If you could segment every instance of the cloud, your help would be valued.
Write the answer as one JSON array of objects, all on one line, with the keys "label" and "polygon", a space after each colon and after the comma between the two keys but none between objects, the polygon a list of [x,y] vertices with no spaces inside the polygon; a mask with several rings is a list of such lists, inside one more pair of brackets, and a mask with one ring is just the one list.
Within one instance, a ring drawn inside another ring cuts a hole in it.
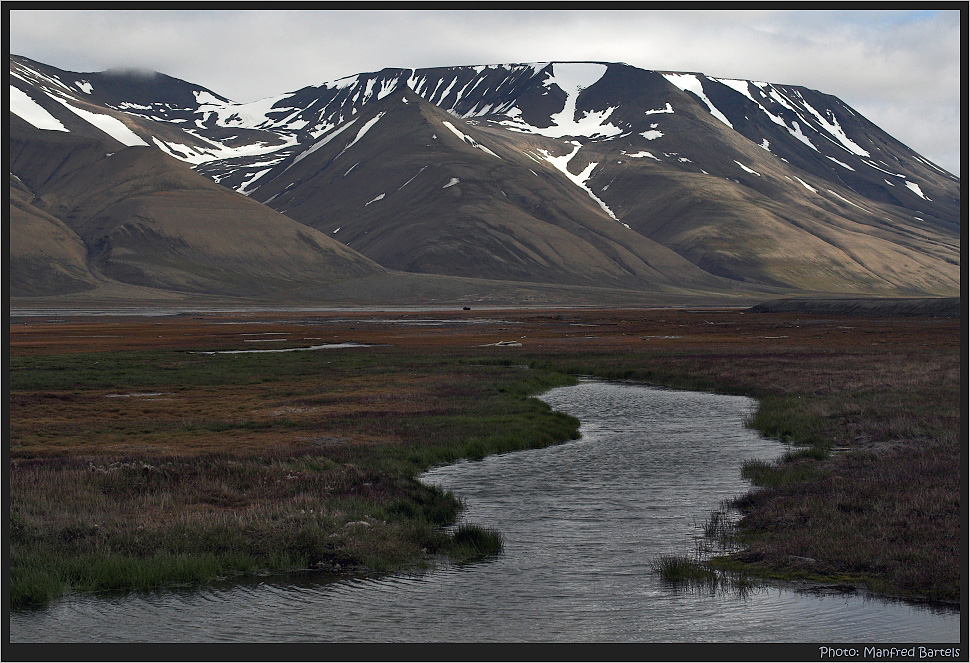
[{"label": "cloud", "polygon": [[894,136],[951,172],[960,173],[959,151],[961,64],[960,11],[620,10],[489,10],[466,11],[426,10],[367,11],[237,10],[103,10],[11,11],[10,51],[71,71],[91,71],[117,67],[147,68],[195,82],[238,101],[250,101],[357,73],[391,67],[418,67],[560,60],[622,61],[646,69],[702,72],[709,75],[802,85],[837,96]]}]

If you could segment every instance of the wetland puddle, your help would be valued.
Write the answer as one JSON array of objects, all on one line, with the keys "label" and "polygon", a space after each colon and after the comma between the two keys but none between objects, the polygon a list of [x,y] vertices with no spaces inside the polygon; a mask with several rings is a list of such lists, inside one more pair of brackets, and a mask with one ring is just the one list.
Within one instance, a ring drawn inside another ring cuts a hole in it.
[{"label": "wetland puddle", "polygon": [[[220,354],[242,354],[265,353],[275,353],[322,350],[327,349],[336,349],[358,347],[370,347],[370,345],[350,342],[348,343],[334,343],[317,345],[305,347],[241,350],[205,351],[198,351],[193,354],[205,354],[209,355]],[[271,339],[275,341],[285,341],[288,339]]]},{"label": "wetland puddle", "polygon": [[531,641],[624,642],[958,642],[960,636],[959,613],[875,600],[856,595],[817,594],[774,588],[754,590],[749,594],[676,589],[651,572],[650,563],[657,555],[690,553],[701,536],[708,514],[723,501],[749,490],[739,473],[743,460],[775,458],[784,450],[779,443],[761,438],[742,424],[755,402],[742,397],[653,389],[641,386],[588,382],[547,392],[540,397],[555,408],[581,418],[583,438],[555,447],[493,456],[430,470],[421,478],[464,497],[464,520],[502,531],[506,550],[495,560],[460,567],[448,566],[420,575],[330,582],[286,579],[195,590],[142,593],[113,598],[72,596],[36,613],[10,613],[10,641],[89,641],[432,642]]}]

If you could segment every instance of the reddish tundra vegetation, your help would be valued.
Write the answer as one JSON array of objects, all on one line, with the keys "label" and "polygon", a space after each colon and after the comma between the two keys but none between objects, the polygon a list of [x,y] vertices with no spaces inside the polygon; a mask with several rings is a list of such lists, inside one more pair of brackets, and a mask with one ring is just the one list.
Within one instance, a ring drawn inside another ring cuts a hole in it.
[{"label": "reddish tundra vegetation", "polygon": [[[795,444],[779,463],[745,463],[743,471],[755,487],[737,503],[745,517],[726,534],[742,551],[707,564],[773,578],[848,583],[895,596],[956,603],[960,594],[961,395],[959,319],[795,313],[754,313],[740,309],[509,309],[460,311],[199,313],[162,317],[10,317],[9,415],[11,606],[40,605],[65,592],[138,588],[244,574],[312,569],[342,573],[378,573],[430,563],[437,554],[465,560],[501,549],[500,532],[446,535],[440,526],[458,520],[460,502],[414,480],[423,469],[455,459],[562,442],[577,435],[577,422],[528,397],[582,375],[751,395],[761,402],[749,425]],[[248,352],[309,347],[347,342],[367,346],[287,352]]]}]

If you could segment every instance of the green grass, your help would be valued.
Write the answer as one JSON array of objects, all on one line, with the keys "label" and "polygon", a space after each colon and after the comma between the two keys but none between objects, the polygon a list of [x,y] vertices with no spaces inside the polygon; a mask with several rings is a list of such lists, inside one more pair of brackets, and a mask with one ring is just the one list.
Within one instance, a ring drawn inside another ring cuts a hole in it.
[{"label": "green grass", "polygon": [[718,567],[716,560],[709,560],[683,555],[662,555],[653,560],[651,566],[652,570],[668,583],[677,588],[697,591],[730,593],[744,599],[764,582],[754,581],[747,569]]},{"label": "green grass", "polygon": [[657,558],[652,564],[652,569],[668,582],[692,582],[713,583],[717,582],[717,573],[703,561],[680,555],[664,555]]},{"label": "green grass", "polygon": [[461,563],[465,563],[482,560],[497,555],[502,551],[504,544],[504,539],[498,531],[490,528],[484,528],[471,524],[461,524],[452,532],[450,544],[448,551],[449,556]]},{"label": "green grass", "polygon": [[755,486],[766,487],[776,487],[813,481],[817,480],[823,476],[823,472],[810,462],[795,462],[797,458],[817,459],[811,455],[805,456],[792,455],[785,457],[781,463],[757,460],[747,461],[742,465],[742,477],[752,482]]},{"label": "green grass", "polygon": [[[82,398],[87,390],[172,390],[178,387],[276,383],[288,401],[307,401],[300,391],[286,386],[294,377],[315,376],[324,384],[339,384],[343,377],[379,376],[384,386],[417,375],[430,380],[434,405],[414,414],[366,409],[353,416],[332,415],[324,425],[335,430],[352,430],[398,442],[247,454],[208,454],[197,458],[59,457],[11,463],[10,607],[16,609],[41,606],[63,593],[143,589],[176,584],[197,584],[221,578],[307,569],[369,574],[421,568],[442,554],[462,563],[492,557],[503,549],[500,533],[465,523],[449,534],[444,527],[456,521],[462,504],[454,495],[419,483],[415,477],[428,468],[460,459],[554,444],[578,437],[578,420],[553,411],[532,395],[552,387],[575,383],[573,376],[485,364],[476,367],[454,360],[386,353],[224,356],[167,351],[18,359],[12,374],[12,392],[27,398],[64,389]],[[199,432],[272,432],[309,426],[317,437],[319,421],[217,419],[174,422],[144,418],[132,424],[93,420],[69,422],[70,431],[53,431],[54,438],[100,436],[132,441]],[[332,402],[326,392],[313,398]]]},{"label": "green grass", "polygon": [[746,425],[759,431],[764,435],[800,446],[811,447],[824,451],[832,446],[831,440],[826,436],[819,404],[813,399],[798,396],[778,395],[764,395],[759,398],[759,404],[754,414],[747,419]]},{"label": "green grass", "polygon": [[118,353],[89,353],[48,356],[10,357],[8,370],[11,391],[69,391],[93,389],[143,389],[167,386],[212,386],[269,382],[327,373],[350,374],[373,367],[373,355],[350,352],[307,352],[256,354],[201,354],[195,351],[133,351]]},{"label": "green grass", "polygon": [[[14,609],[43,607],[53,598],[67,591],[81,592],[94,591],[100,592],[145,589],[162,586],[189,585],[255,571],[257,566],[256,560],[250,556],[233,552],[180,554],[163,552],[137,557],[115,553],[91,553],[68,557],[46,556],[39,551],[27,559],[20,555],[10,567],[10,606]],[[271,563],[263,559],[262,568],[273,570],[284,570],[293,568],[294,560],[280,556]]]}]

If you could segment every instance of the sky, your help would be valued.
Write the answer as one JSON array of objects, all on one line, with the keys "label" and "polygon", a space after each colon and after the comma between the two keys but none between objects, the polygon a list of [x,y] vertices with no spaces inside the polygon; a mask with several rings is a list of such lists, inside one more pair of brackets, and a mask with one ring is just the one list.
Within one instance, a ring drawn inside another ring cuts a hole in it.
[{"label": "sky", "polygon": [[878,126],[931,161],[959,176],[961,171],[961,10],[518,10],[500,8],[486,10],[151,10],[97,9],[67,10],[15,9],[10,11],[10,52],[76,73],[118,68],[155,70],[202,86],[236,101],[248,102],[351,75],[391,67],[409,68],[523,62],[570,61],[624,62],[644,69],[699,72],[711,76],[800,85],[839,97]]}]

